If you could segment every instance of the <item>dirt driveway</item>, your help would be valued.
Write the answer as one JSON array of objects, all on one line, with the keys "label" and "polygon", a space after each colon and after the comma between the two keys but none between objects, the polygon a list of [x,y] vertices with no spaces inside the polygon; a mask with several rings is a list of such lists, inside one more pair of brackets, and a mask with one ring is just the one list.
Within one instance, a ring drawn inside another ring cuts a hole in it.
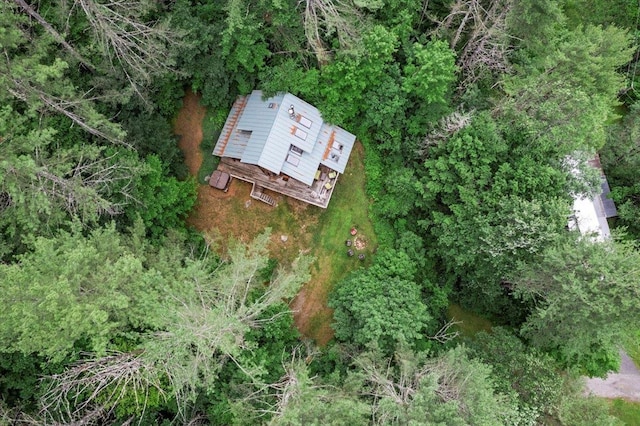
[{"label": "dirt driveway", "polygon": [[620,351],[621,357],[621,367],[619,373],[609,373],[605,379],[597,378],[591,378],[586,380],[587,393],[597,396],[607,398],[622,398],[629,401],[640,401],[640,371],[636,366],[633,361],[624,351]]}]

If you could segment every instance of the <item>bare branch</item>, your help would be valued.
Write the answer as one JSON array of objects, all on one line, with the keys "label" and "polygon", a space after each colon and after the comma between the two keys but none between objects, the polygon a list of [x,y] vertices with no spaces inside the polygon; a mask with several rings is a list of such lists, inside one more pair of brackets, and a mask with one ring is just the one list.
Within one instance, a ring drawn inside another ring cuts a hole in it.
[{"label": "bare branch", "polygon": [[470,124],[474,113],[474,111],[467,112],[455,111],[454,112],[440,119],[435,129],[426,135],[416,152],[420,157],[426,157],[431,147],[436,146],[445,141],[466,127]]},{"label": "bare branch", "polygon": [[41,399],[41,408],[40,413],[45,419],[78,424],[89,424],[105,420],[111,415],[112,411],[123,398],[133,396],[137,407],[143,411],[148,401],[148,390],[154,388],[162,398],[167,398],[160,384],[160,378],[153,366],[148,364],[140,354],[122,353],[115,352],[105,357],[83,361],[76,364],[62,373],[44,378],[50,383]]},{"label": "bare branch", "polygon": [[444,324],[438,332],[433,336],[429,336],[429,339],[438,341],[440,343],[445,343],[459,336],[461,332],[457,331],[450,331],[451,327],[462,323],[462,321],[455,321],[455,319],[451,319],[451,320]]},{"label": "bare branch", "polygon": [[437,23],[436,34],[449,39],[450,47],[457,51],[457,65],[461,69],[463,77],[460,82],[458,89],[462,90],[471,84],[479,80],[485,71],[507,73],[511,71],[511,67],[507,59],[508,54],[511,50],[510,38],[506,30],[506,20],[513,4],[513,0],[507,0],[487,1],[487,8],[482,0],[456,0],[451,6],[449,15]]},{"label": "bare branch", "polygon": [[325,35],[335,32],[342,48],[348,48],[353,46],[360,36],[357,24],[362,17],[358,10],[348,1],[340,0],[299,0],[299,4],[304,4],[303,16],[305,33],[309,44],[316,54],[319,63],[323,64],[328,62],[329,54],[324,44],[323,39]]},{"label": "bare branch", "polygon": [[91,62],[78,53],[64,38],[61,34],[46,21],[39,13],[23,0],[14,0],[15,3],[38,22],[43,28],[75,58],[86,67],[92,70],[96,69],[91,63]]}]

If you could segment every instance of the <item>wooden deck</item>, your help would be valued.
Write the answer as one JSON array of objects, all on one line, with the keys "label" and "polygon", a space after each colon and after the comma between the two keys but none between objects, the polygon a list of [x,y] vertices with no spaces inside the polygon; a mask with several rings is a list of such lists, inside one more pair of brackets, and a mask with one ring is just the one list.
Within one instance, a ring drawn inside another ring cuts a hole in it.
[{"label": "wooden deck", "polygon": [[[323,208],[327,208],[339,174],[335,172],[335,178],[330,178],[329,176],[332,170],[322,165],[320,166],[321,176],[309,186],[301,182],[283,175],[276,175],[258,166],[243,163],[238,160],[224,157],[222,157],[217,170],[228,172],[231,176],[253,184],[255,189],[257,186],[262,194],[266,190],[281,194]],[[329,189],[326,188],[327,184],[331,185]]]}]

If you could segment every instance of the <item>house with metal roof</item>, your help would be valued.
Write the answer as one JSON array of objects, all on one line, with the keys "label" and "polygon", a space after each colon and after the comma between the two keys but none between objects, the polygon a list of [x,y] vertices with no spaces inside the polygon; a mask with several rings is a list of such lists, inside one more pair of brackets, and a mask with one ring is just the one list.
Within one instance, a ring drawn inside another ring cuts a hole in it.
[{"label": "house with metal roof", "polygon": [[261,91],[256,90],[249,95],[239,97],[233,105],[212,154],[222,158],[217,170],[253,184],[251,196],[274,205],[275,200],[269,191],[286,195],[323,208],[327,207],[339,175],[343,174],[356,139],[354,135],[337,126],[324,122],[320,113],[315,107],[289,93],[283,93],[264,99]]},{"label": "house with metal roof", "polygon": [[589,161],[590,166],[600,171],[601,184],[599,193],[591,197],[579,196],[574,197],[573,208],[573,214],[570,218],[569,223],[569,229],[576,229],[583,235],[592,237],[597,241],[603,241],[610,238],[610,230],[607,219],[618,215],[614,202],[608,195],[610,191],[609,185],[601,165],[599,157],[596,155],[593,159]]}]

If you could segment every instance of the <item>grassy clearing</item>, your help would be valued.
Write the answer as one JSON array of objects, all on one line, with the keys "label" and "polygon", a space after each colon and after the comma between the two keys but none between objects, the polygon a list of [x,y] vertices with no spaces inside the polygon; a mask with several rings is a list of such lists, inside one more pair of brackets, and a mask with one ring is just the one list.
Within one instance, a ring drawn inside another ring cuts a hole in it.
[{"label": "grassy clearing", "polygon": [[[298,311],[296,322],[303,334],[314,339],[318,343],[322,345],[327,343],[333,335],[330,325],[332,318],[332,311],[326,306],[329,295],[334,286],[351,271],[370,265],[378,244],[373,225],[368,216],[369,202],[365,194],[364,149],[359,142],[354,148],[345,171],[339,178],[328,209],[320,211],[316,221],[307,230],[311,238],[310,244],[312,248],[311,253],[316,259],[313,268],[311,280],[303,290],[300,297],[304,302],[298,307],[294,302],[294,308]],[[355,250],[353,258],[347,255],[348,248],[345,243],[347,239],[355,239],[350,233],[351,228],[356,228],[357,232],[355,237],[365,242],[365,246],[361,251]],[[358,259],[358,254],[365,254],[364,262]]]},{"label": "grassy clearing", "polygon": [[483,331],[491,332],[492,323],[489,320],[463,308],[457,304],[450,304],[447,311],[448,317],[462,322],[456,325],[455,329],[461,333],[464,337],[472,337],[477,333]]},{"label": "grassy clearing", "polygon": [[[378,244],[373,227],[368,215],[369,201],[364,193],[365,181],[362,146],[358,145],[351,157],[345,174],[340,176],[328,208],[319,218],[318,227],[320,231],[314,234],[313,243],[317,249],[316,256],[328,259],[332,266],[332,276],[338,279],[342,278],[346,273],[361,265],[368,266]],[[347,249],[345,243],[347,239],[355,239],[350,233],[352,226],[358,230],[356,237],[366,242],[366,248],[358,253],[362,253],[366,256],[364,262],[359,261],[356,256],[350,257],[346,255]]]},{"label": "grassy clearing", "polygon": [[203,138],[199,148],[202,153],[202,158],[203,160],[198,172],[197,178],[199,183],[204,182],[204,178],[212,173],[217,167],[219,161],[219,157],[214,157],[212,154],[215,144],[219,136],[221,127],[219,123],[218,114],[207,111],[202,124],[202,130]]},{"label": "grassy clearing", "polygon": [[610,413],[614,416],[621,420],[625,424],[631,426],[640,425],[640,403],[636,403],[627,401],[623,399],[615,399],[610,402]]},{"label": "grassy clearing", "polygon": [[[332,287],[349,272],[370,264],[378,242],[368,215],[370,204],[365,194],[364,151],[362,144],[356,143],[349,160],[345,174],[340,176],[328,209],[322,209],[279,195],[275,195],[278,204],[275,208],[250,198],[251,184],[234,179],[227,192],[218,191],[205,184],[204,177],[215,169],[219,160],[211,155],[216,140],[227,116],[228,111],[206,111],[200,105],[198,96],[189,92],[175,124],[176,133],[182,135],[180,146],[185,154],[185,160],[192,174],[196,175],[199,183],[197,203],[187,219],[189,225],[204,233],[212,240],[217,242],[216,250],[223,252],[227,243],[232,239],[248,242],[269,226],[272,230],[272,237],[269,245],[270,257],[287,266],[301,253],[310,254],[316,259],[311,271],[311,278],[292,303],[295,314],[296,325],[305,336],[314,339],[320,345],[327,343],[333,335],[331,328],[332,312],[327,306],[327,300]],[[348,257],[345,240],[354,238],[349,234],[352,226],[358,230],[357,237],[366,241],[366,246],[354,254],[366,254],[363,262],[356,256]]]}]

